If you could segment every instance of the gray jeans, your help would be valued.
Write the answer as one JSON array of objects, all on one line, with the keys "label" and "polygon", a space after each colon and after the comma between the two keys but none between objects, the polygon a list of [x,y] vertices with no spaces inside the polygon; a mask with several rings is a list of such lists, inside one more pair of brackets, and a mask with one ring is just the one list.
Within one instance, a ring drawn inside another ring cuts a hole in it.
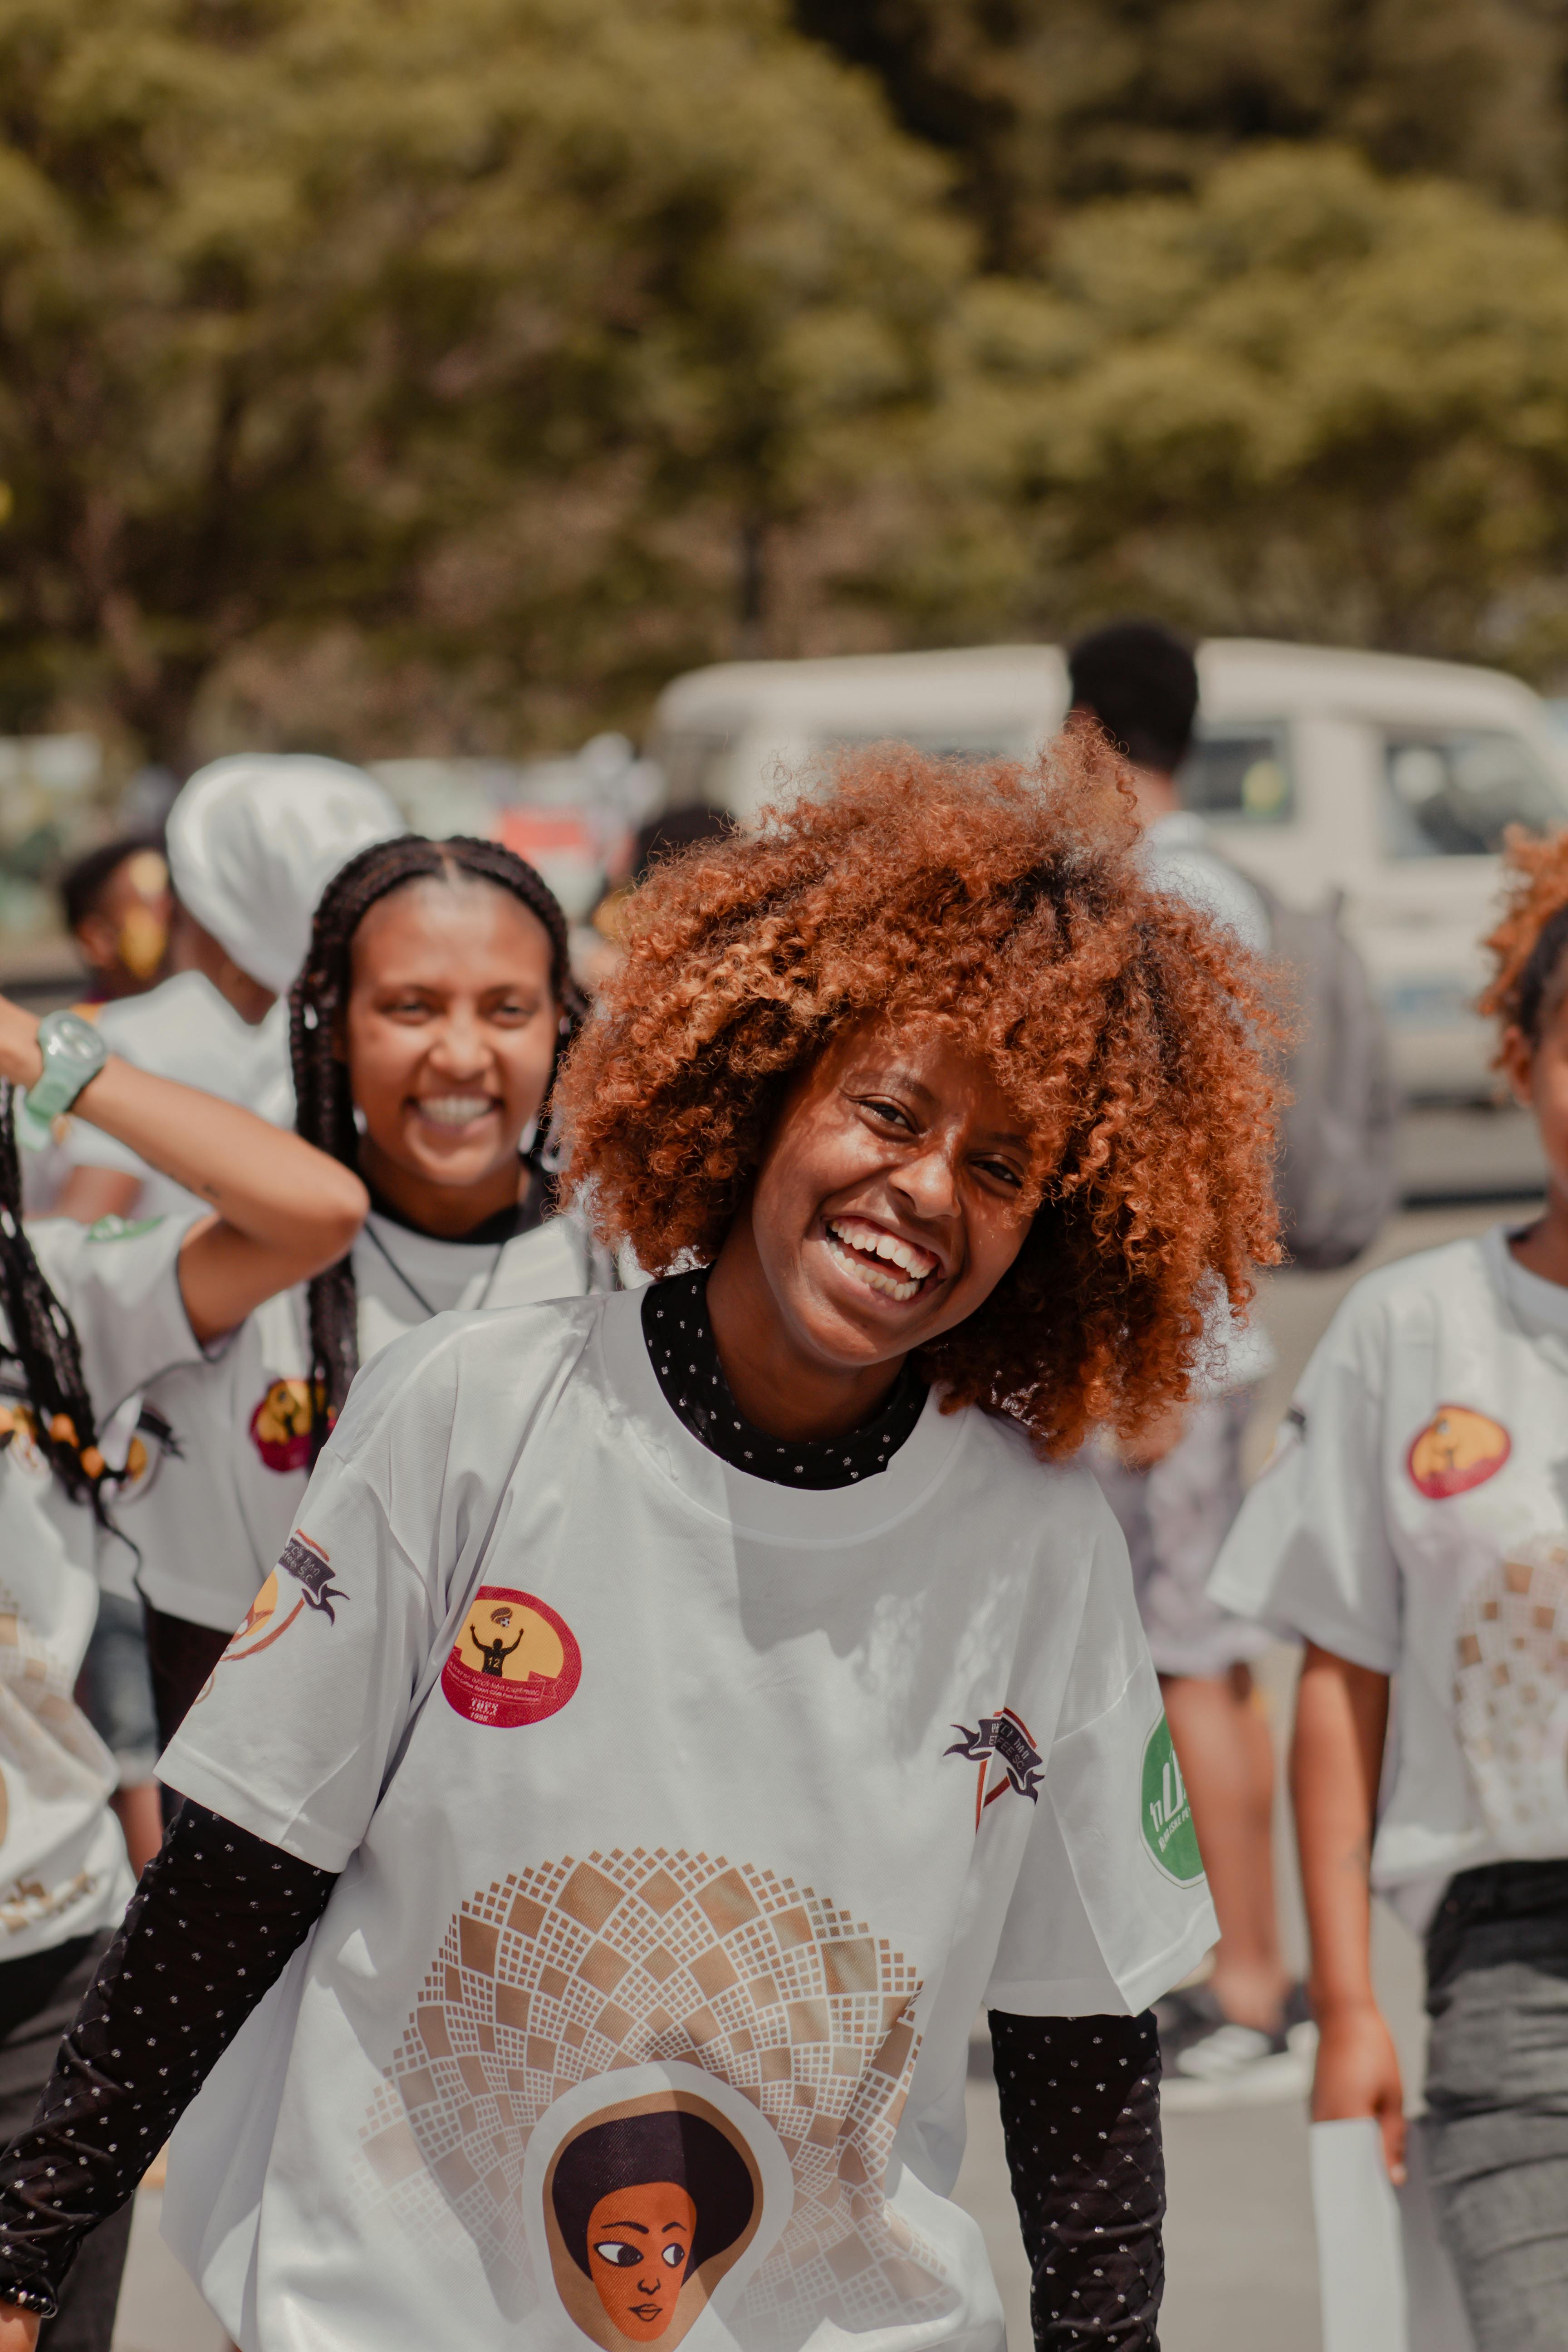
[{"label": "gray jeans", "polygon": [[1426,2091],[1429,2118],[1426,2127],[1434,2199],[1479,2352],[1568,2352],[1568,1862],[1500,1864],[1461,1874],[1451,1881],[1427,1936],[1427,2006],[1432,2026]]}]

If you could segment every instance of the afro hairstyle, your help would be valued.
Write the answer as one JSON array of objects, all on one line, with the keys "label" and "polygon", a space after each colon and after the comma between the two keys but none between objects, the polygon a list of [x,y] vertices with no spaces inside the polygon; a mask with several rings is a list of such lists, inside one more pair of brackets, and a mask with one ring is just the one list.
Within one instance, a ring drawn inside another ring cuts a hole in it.
[{"label": "afro hairstyle", "polygon": [[1532,1050],[1540,1043],[1543,1028],[1568,992],[1568,829],[1541,839],[1511,827],[1505,838],[1505,908],[1501,920],[1483,943],[1497,964],[1494,976],[1478,1001],[1478,1009],[1505,1028],[1518,1027]]},{"label": "afro hairstyle", "polygon": [[1214,1310],[1250,1301],[1252,1267],[1279,1256],[1273,1191],[1280,1023],[1268,998],[1267,974],[1224,929],[1143,877],[1125,772],[1097,727],[1078,719],[1035,764],[942,761],[894,744],[851,755],[763,817],[758,829],[660,863],[626,908],[625,957],[565,1065],[556,1096],[571,1154],[567,1182],[608,1243],[628,1244],[653,1276],[713,1261],[762,1158],[789,1085],[847,1024],[874,1021],[944,1033],[989,1066],[1032,1138],[1032,1221],[1017,1259],[981,1307],[916,1355],[948,1409],[972,1403],[1019,1422],[1044,1455],[1071,1453],[1098,1423],[1129,1435],[1188,1394]]}]

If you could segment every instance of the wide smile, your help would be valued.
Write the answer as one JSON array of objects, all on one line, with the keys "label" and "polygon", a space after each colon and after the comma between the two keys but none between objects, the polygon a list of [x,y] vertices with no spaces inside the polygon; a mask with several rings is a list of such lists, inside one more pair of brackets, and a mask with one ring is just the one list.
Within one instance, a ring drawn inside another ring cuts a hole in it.
[{"label": "wide smile", "polygon": [[826,1244],[836,1263],[865,1288],[900,1303],[907,1303],[934,1286],[942,1277],[942,1261],[934,1252],[866,1218],[851,1214],[828,1218],[825,1223]]},{"label": "wide smile", "polygon": [[412,1098],[415,1114],[424,1122],[446,1136],[459,1136],[500,1110],[500,1098],[489,1094],[455,1092],[444,1095]]}]

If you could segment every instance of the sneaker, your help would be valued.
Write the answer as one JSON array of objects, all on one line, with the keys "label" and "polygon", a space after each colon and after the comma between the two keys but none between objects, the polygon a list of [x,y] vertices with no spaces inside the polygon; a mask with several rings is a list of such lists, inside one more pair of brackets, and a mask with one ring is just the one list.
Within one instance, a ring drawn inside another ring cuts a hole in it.
[{"label": "sneaker", "polygon": [[1194,2112],[1304,2097],[1310,2087],[1318,2036],[1300,1984],[1291,1986],[1279,2031],[1272,2035],[1226,2019],[1208,1984],[1173,1992],[1155,2006],[1163,2063],[1162,2106],[1171,2113]]}]

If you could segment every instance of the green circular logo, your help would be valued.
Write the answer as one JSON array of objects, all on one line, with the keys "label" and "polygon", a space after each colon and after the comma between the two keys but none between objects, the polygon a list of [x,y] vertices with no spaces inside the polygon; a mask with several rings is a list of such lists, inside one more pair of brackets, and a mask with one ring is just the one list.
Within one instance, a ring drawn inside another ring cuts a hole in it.
[{"label": "green circular logo", "polygon": [[1204,1869],[1189,1801],[1166,1719],[1162,1713],[1150,1733],[1144,1749],[1142,1778],[1142,1826],[1144,1842],[1152,1861],[1164,1875],[1179,1885],[1191,1885],[1203,1876]]}]

